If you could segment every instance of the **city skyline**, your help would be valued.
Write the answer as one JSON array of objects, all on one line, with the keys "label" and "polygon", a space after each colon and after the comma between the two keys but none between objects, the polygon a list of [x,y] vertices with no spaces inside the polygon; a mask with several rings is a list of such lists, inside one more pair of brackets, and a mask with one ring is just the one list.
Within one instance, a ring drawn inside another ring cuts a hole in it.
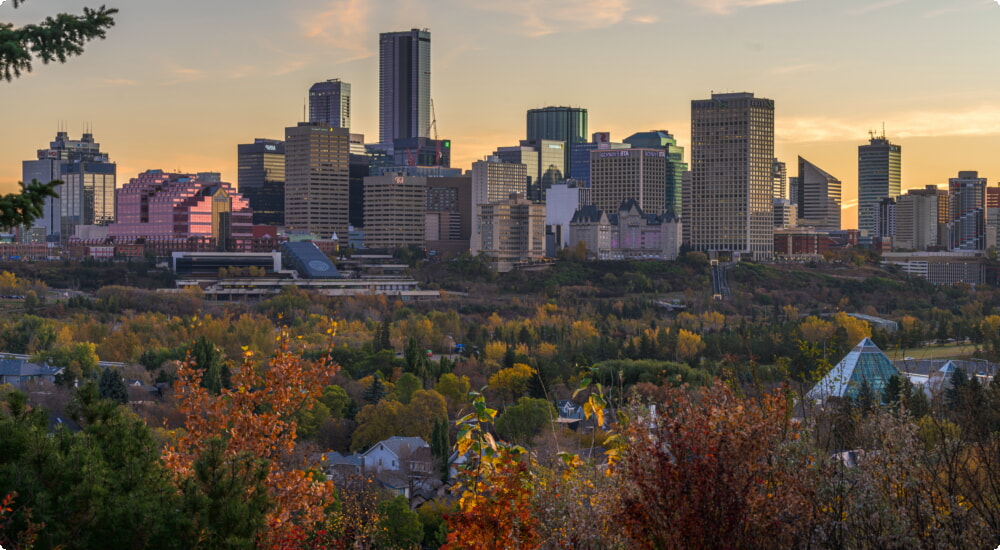
[{"label": "city skyline", "polygon": [[[576,1],[486,3],[424,2],[301,1],[279,6],[249,0],[239,12],[181,0],[171,3],[125,6],[107,40],[90,44],[86,53],[64,65],[35,65],[34,72],[2,86],[4,132],[0,133],[0,192],[16,191],[21,161],[34,158],[36,150],[62,127],[76,137],[88,123],[117,163],[121,182],[147,169],[221,172],[226,181],[236,181],[237,145],[258,138],[281,139],[284,129],[300,121],[309,84],[337,77],[352,84],[352,133],[363,133],[370,144],[378,140],[378,33],[428,27],[434,35],[434,89],[438,134],[453,141],[453,166],[467,168],[499,147],[523,140],[525,112],[533,108],[565,104],[588,109],[590,132],[609,131],[614,142],[636,132],[666,129],[690,152],[690,101],[717,92],[746,91],[775,100],[775,156],[790,165],[801,154],[843,180],[845,206],[856,204],[857,147],[885,122],[887,139],[904,146],[902,190],[944,184],[959,171],[976,170],[994,187],[1000,179],[1000,160],[991,152],[1000,146],[1000,110],[994,90],[1000,89],[1000,76],[987,70],[1000,40],[994,33],[1000,10],[992,0],[957,0],[946,5],[922,0],[849,1],[833,4],[807,0],[714,0],[706,2]],[[38,20],[51,7],[29,2],[18,10],[0,6],[0,19],[17,25]],[[497,70],[508,56],[520,56],[519,71]],[[181,30],[198,33],[199,41],[177,41]],[[843,212],[844,227],[853,227],[857,210]],[[269,32],[246,39],[245,28],[266,28]],[[942,46],[926,50],[926,36]],[[662,57],[663,46],[671,46],[672,55]],[[648,71],[666,63],[670,71]],[[74,0],[65,10],[87,5]]]}]

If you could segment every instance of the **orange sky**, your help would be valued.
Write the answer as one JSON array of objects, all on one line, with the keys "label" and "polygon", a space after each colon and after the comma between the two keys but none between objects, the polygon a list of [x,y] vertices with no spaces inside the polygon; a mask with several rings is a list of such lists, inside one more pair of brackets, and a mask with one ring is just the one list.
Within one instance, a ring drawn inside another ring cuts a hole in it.
[{"label": "orange sky", "polygon": [[[36,64],[34,73],[0,86],[0,193],[15,190],[23,160],[33,159],[36,149],[46,147],[62,123],[76,139],[86,123],[117,165],[120,184],[144,169],[222,172],[225,179],[236,183],[236,145],[257,137],[282,138],[283,128],[301,120],[305,92],[313,82],[338,77],[352,84],[354,130],[377,140],[377,33],[419,27],[432,31],[432,90],[440,136],[453,140],[453,165],[464,168],[499,147],[523,139],[525,110],[550,104],[588,107],[591,131],[611,131],[615,141],[639,130],[666,129],[688,148],[690,101],[723,91],[749,91],[776,101],[776,155],[792,168],[800,154],[842,180],[846,207],[856,199],[856,150],[884,122],[888,139],[903,146],[903,188],[945,183],[960,170],[977,170],[995,186],[1000,179],[1000,32],[1000,7],[992,0],[842,0],[437,0],[139,1],[111,2],[122,10],[109,36],[63,66]],[[15,11],[9,2],[0,7],[0,19],[17,25],[40,20],[54,9],[79,12],[87,1],[62,0],[55,9],[52,2],[30,2]],[[856,208],[845,209],[844,227],[856,226]]]}]

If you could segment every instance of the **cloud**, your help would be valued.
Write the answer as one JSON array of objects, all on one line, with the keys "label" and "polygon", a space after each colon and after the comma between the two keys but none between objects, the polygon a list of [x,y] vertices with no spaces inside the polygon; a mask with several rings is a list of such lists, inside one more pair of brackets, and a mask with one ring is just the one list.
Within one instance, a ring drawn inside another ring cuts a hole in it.
[{"label": "cloud", "polygon": [[182,66],[171,60],[165,61],[166,73],[171,75],[175,78],[161,83],[164,85],[168,85],[188,82],[204,78],[206,75],[205,71],[188,67]]},{"label": "cloud", "polygon": [[[632,0],[509,0],[498,2],[491,0],[474,0],[467,5],[486,11],[497,12],[519,17],[522,21],[518,31],[523,34],[534,37],[542,36],[559,32],[568,32],[592,30],[613,26],[625,20],[632,10]],[[650,23],[658,20],[655,16],[645,15],[632,15],[630,20],[642,23]]]},{"label": "cloud", "polygon": [[742,9],[770,5],[790,3],[800,1],[798,0],[688,0],[688,2],[714,14],[721,15],[728,15]]},{"label": "cloud", "polygon": [[[885,119],[888,136],[892,139],[927,137],[1000,136],[1000,106],[983,104],[971,108],[948,111],[912,111],[886,114]],[[851,141],[863,140],[869,130],[881,125],[881,121],[840,119],[831,117],[804,117],[780,118],[776,120],[775,138],[783,142]]]},{"label": "cloud", "polygon": [[653,15],[645,15],[641,16],[635,16],[631,18],[632,22],[643,24],[652,24],[657,22],[661,19],[657,16]]},{"label": "cloud", "polygon": [[327,3],[327,9],[318,13],[312,11],[303,15],[302,30],[307,38],[318,40],[341,50],[348,55],[341,58],[342,63],[372,56],[375,52],[371,47],[371,36],[369,18],[373,2],[369,0],[333,0]]},{"label": "cloud", "polygon": [[848,15],[861,15],[887,8],[906,2],[908,0],[881,0],[883,1],[867,3],[861,6],[847,10]]}]

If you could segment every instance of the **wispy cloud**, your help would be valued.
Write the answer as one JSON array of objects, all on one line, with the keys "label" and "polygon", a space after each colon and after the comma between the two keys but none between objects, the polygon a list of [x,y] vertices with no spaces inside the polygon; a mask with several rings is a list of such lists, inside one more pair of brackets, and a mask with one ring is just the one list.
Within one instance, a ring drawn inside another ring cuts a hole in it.
[{"label": "wispy cloud", "polygon": [[327,3],[327,9],[318,13],[312,12],[303,15],[302,29],[305,37],[322,41],[342,51],[347,57],[340,56],[340,61],[351,61],[372,56],[374,52],[370,45],[371,41],[369,19],[372,3],[368,0],[332,0]]},{"label": "wispy cloud", "polygon": [[522,20],[518,31],[526,35],[535,37],[561,32],[585,31],[609,27],[625,21],[627,16],[633,21],[644,23],[656,22],[655,16],[640,14],[632,14],[632,0],[509,0],[498,2],[491,0],[474,0],[468,4],[482,10],[503,13],[518,17]]},{"label": "wispy cloud", "polygon": [[847,10],[848,15],[861,15],[887,8],[906,2],[908,0],[883,0],[881,1],[864,3],[863,5]]},{"label": "wispy cloud", "polygon": [[996,6],[990,5],[993,3],[981,2],[976,3],[960,4],[953,4],[947,5],[925,12],[922,17],[926,19],[935,18],[941,16],[959,13],[976,11],[995,10]]},{"label": "wispy cloud", "polygon": [[782,4],[796,2],[800,0],[688,0],[688,2],[697,6],[702,9],[714,14],[721,15],[728,15],[742,9],[750,8],[768,5]]},{"label": "wispy cloud", "polygon": [[632,22],[643,24],[651,24],[659,22],[660,19],[659,16],[653,15],[643,15],[639,16],[635,16],[631,18]]},{"label": "wispy cloud", "polygon": [[[972,108],[948,111],[910,111],[885,115],[888,136],[895,138],[978,136],[1000,135],[1000,106],[983,104]],[[868,130],[872,129],[882,121],[838,119],[831,117],[793,117],[776,120],[775,138],[783,142],[846,141],[862,139]]]},{"label": "wispy cloud", "polygon": [[166,81],[161,84],[168,85],[188,82],[204,78],[206,75],[205,71],[188,67],[182,66],[171,60],[165,61],[166,73],[174,77],[170,80]]},{"label": "wispy cloud", "polygon": [[768,72],[772,75],[785,75],[818,70],[820,66],[816,64],[808,63],[800,64],[777,67],[773,68]]}]

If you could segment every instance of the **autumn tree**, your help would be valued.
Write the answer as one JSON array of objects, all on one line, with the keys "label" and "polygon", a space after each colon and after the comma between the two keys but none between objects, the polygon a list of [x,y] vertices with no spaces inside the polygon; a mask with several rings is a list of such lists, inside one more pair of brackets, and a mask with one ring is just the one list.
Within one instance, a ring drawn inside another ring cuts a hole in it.
[{"label": "autumn tree", "polygon": [[527,397],[521,397],[515,405],[506,408],[496,421],[496,429],[498,434],[514,443],[521,445],[529,445],[534,437],[543,429],[551,425],[558,415],[554,405],[547,400]]},{"label": "autumn tree", "polygon": [[632,422],[624,434],[627,442],[617,470],[622,493],[619,512],[624,529],[635,546],[649,548],[793,548],[807,538],[815,524],[814,477],[809,453],[800,448],[798,430],[788,419],[786,395],[778,391],[755,400],[742,399],[720,381],[696,396],[685,387],[669,389],[670,397],[655,413],[645,413]]},{"label": "autumn tree", "polygon": [[[286,331],[281,333],[274,354],[263,364],[258,364],[250,352],[245,353],[242,363],[232,374],[232,389],[223,388],[217,396],[201,385],[202,370],[188,360],[179,368],[175,391],[180,412],[186,417],[184,434],[164,454],[164,461],[175,474],[180,484],[193,473],[195,463],[209,450],[210,442],[217,438],[224,443],[223,456],[231,458],[247,453],[269,462],[265,484],[274,507],[267,515],[264,539],[280,538],[288,529],[298,526],[308,529],[325,521],[333,489],[329,482],[318,482],[304,470],[287,465],[295,443],[297,427],[294,417],[297,411],[319,397],[328,380],[337,368],[325,358],[314,361],[304,361],[293,347]],[[335,327],[328,330],[332,336]]]}]

